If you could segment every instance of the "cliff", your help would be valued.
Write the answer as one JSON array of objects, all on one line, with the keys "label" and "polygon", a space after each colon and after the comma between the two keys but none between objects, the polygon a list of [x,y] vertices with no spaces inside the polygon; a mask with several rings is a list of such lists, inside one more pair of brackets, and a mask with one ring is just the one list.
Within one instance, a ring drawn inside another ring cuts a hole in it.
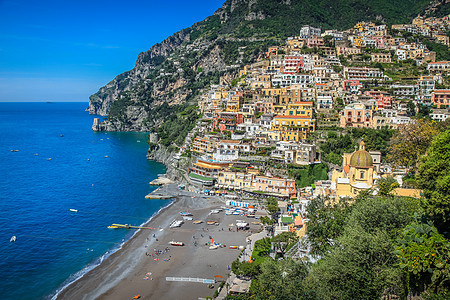
[{"label": "cliff", "polygon": [[237,74],[237,70],[244,65],[252,62],[271,45],[279,44],[288,36],[297,34],[301,26],[307,24],[320,26],[324,29],[346,29],[363,20],[382,20],[388,23],[397,23],[409,20],[420,12],[429,4],[429,0],[325,0],[321,1],[309,0],[228,0],[214,14],[204,20],[176,33],[147,51],[139,54],[134,68],[119,75],[89,98],[89,113],[109,116],[102,126],[103,130],[118,131],[148,131],[164,124],[167,116],[162,114],[155,118],[155,109],[164,104],[183,107],[195,104],[199,94],[205,91],[210,84],[229,83],[230,79]]}]

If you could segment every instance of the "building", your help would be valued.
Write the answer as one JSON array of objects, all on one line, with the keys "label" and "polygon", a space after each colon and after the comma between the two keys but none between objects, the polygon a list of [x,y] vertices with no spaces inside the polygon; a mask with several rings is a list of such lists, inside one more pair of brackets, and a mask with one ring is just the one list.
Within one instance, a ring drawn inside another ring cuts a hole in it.
[{"label": "building", "polygon": [[377,178],[377,173],[374,167],[374,162],[370,153],[365,150],[365,144],[362,140],[359,150],[354,152],[351,154],[346,153],[344,155],[342,171],[334,170],[332,174],[332,189],[336,189],[336,196],[339,198],[344,197],[348,197],[352,198],[358,195],[359,191],[366,191],[374,187],[374,179]]},{"label": "building", "polygon": [[348,105],[341,111],[340,116],[340,127],[370,127],[372,123],[372,106],[364,103],[353,103]]},{"label": "building", "polygon": [[444,121],[450,117],[450,114],[448,110],[446,109],[432,109],[430,115],[431,119],[439,121]]},{"label": "building", "polygon": [[307,25],[305,26],[303,26],[300,31],[300,37],[303,39],[307,39],[313,36],[321,36],[321,28],[317,28]]},{"label": "building", "polygon": [[260,175],[256,175],[254,182],[254,191],[259,192],[278,195],[287,197],[292,198],[297,196],[297,192],[296,187],[295,180]]},{"label": "building", "polygon": [[373,53],[371,54],[372,62],[383,63],[391,63],[392,61],[391,54],[389,53]]},{"label": "building", "polygon": [[271,152],[271,158],[275,160],[290,164],[305,165],[311,164],[315,162],[316,156],[316,146],[311,144],[307,144],[291,142],[285,142],[281,141],[276,143],[276,149]]},{"label": "building", "polygon": [[433,105],[434,105],[438,108],[450,108],[450,90],[435,90],[432,94],[432,99]]},{"label": "building", "polygon": [[437,62],[432,62],[428,63],[427,68],[430,72],[445,73],[450,71],[450,61],[441,61]]},{"label": "building", "polygon": [[364,67],[344,67],[344,75],[346,79],[351,80],[368,80],[379,79],[383,79],[383,71],[380,70],[376,68]]},{"label": "building", "polygon": [[315,120],[310,116],[291,116],[279,115],[274,117],[271,123],[271,130],[280,133],[280,141],[294,141],[298,142],[306,138],[308,133],[315,131]]}]

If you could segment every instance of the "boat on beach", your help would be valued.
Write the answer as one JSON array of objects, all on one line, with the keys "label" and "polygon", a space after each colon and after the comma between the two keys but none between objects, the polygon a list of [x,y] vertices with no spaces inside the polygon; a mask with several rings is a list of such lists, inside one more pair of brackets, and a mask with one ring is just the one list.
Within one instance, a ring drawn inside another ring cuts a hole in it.
[{"label": "boat on beach", "polygon": [[175,197],[172,195],[161,195],[153,194],[149,194],[145,196],[145,199],[170,199]]},{"label": "boat on beach", "polygon": [[169,244],[173,246],[184,246],[184,243],[183,242],[175,241],[170,241]]},{"label": "boat on beach", "polygon": [[194,215],[190,212],[180,212],[180,215],[183,216],[191,216]]},{"label": "boat on beach", "polygon": [[192,222],[194,223],[192,224],[200,224],[204,222],[201,220],[196,220]]}]

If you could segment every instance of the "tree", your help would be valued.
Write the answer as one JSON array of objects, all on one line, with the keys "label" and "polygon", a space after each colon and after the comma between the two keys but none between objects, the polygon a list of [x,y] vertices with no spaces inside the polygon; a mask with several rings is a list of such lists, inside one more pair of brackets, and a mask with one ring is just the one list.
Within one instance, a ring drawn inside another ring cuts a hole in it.
[{"label": "tree", "polygon": [[424,190],[425,197],[423,204],[426,211],[434,220],[437,227],[442,229],[448,231],[450,224],[450,129],[438,135],[435,139],[434,139],[426,157],[424,157],[420,165],[418,177],[417,181]]},{"label": "tree", "polygon": [[297,242],[298,241],[298,237],[296,233],[294,232],[284,232],[272,238],[272,242],[274,247],[281,256],[283,257],[286,252],[288,249],[289,245],[290,245]]},{"label": "tree", "polygon": [[319,198],[311,201],[307,208],[308,216],[309,220],[307,224],[308,232],[308,240],[311,246],[311,253],[321,256],[326,254],[331,249],[335,239],[341,235],[343,231],[343,227],[345,219],[351,210],[350,201],[342,198],[338,203],[334,204],[328,199],[324,198]]},{"label": "tree", "polygon": [[267,211],[272,215],[274,215],[277,211],[278,213],[278,201],[274,198],[268,198],[267,201]]},{"label": "tree", "polygon": [[422,154],[423,156],[430,145],[433,138],[438,132],[434,124],[430,121],[423,119],[412,120],[411,123],[400,126],[398,132],[391,138],[390,154],[388,157],[395,167],[405,167],[413,171],[417,172],[418,168],[418,163]]},{"label": "tree", "polygon": [[386,176],[388,177],[383,177],[378,180],[379,191],[379,195],[385,196],[389,195],[391,191],[398,187],[399,187],[399,185],[395,178],[391,176]]},{"label": "tree", "polygon": [[311,266],[311,270],[307,279],[310,288],[316,291],[318,299],[379,299],[383,296],[391,295],[404,296],[404,284],[402,271],[397,267],[397,258],[394,252],[396,235],[402,228],[412,221],[413,212],[419,209],[418,201],[399,198],[376,197],[364,195],[353,206],[344,223],[341,235],[336,238],[328,253],[317,263]]},{"label": "tree", "polygon": [[256,299],[267,299],[276,300],[281,299],[285,300],[290,299],[306,299],[309,292],[304,287],[303,279],[307,276],[308,272],[306,264],[301,261],[296,261],[289,259],[279,261],[275,261],[268,259],[261,264],[261,274],[258,276],[256,281],[252,282],[252,287],[253,291],[256,295]]},{"label": "tree", "polygon": [[408,279],[408,286],[419,292],[427,291],[435,294],[448,291],[450,284],[450,243],[442,235],[438,233],[437,228],[433,226],[431,222],[426,223],[417,219],[405,228],[398,240],[399,245],[395,250],[399,263],[400,268],[409,274]]}]

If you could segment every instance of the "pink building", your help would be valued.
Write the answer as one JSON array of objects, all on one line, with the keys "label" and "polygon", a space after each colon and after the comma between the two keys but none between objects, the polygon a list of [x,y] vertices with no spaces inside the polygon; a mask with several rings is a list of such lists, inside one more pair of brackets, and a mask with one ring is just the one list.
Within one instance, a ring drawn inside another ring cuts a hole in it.
[{"label": "pink building", "polygon": [[304,57],[302,56],[297,55],[293,56],[292,55],[290,56],[285,56],[283,61],[284,73],[293,74],[301,72],[304,66]]},{"label": "pink building", "polygon": [[290,197],[288,198],[296,197],[297,193],[296,187],[295,180],[291,179],[286,179],[259,175],[255,175],[254,187],[256,191],[271,193],[281,194]]},{"label": "pink building", "polygon": [[348,105],[341,111],[340,116],[340,127],[370,127],[372,120],[373,115],[371,106],[363,103],[353,103]]},{"label": "pink building", "polygon": [[352,93],[356,93],[359,92],[359,91],[362,86],[362,85],[359,80],[344,80],[343,82],[343,86],[344,90]]},{"label": "pink building", "polygon": [[306,43],[307,47],[311,48],[316,47],[324,46],[324,39],[322,37],[312,36],[306,40]]},{"label": "pink building", "polygon": [[363,93],[366,95],[372,97],[377,101],[377,107],[380,109],[388,109],[392,107],[392,99],[389,93],[384,91],[367,91]]}]

